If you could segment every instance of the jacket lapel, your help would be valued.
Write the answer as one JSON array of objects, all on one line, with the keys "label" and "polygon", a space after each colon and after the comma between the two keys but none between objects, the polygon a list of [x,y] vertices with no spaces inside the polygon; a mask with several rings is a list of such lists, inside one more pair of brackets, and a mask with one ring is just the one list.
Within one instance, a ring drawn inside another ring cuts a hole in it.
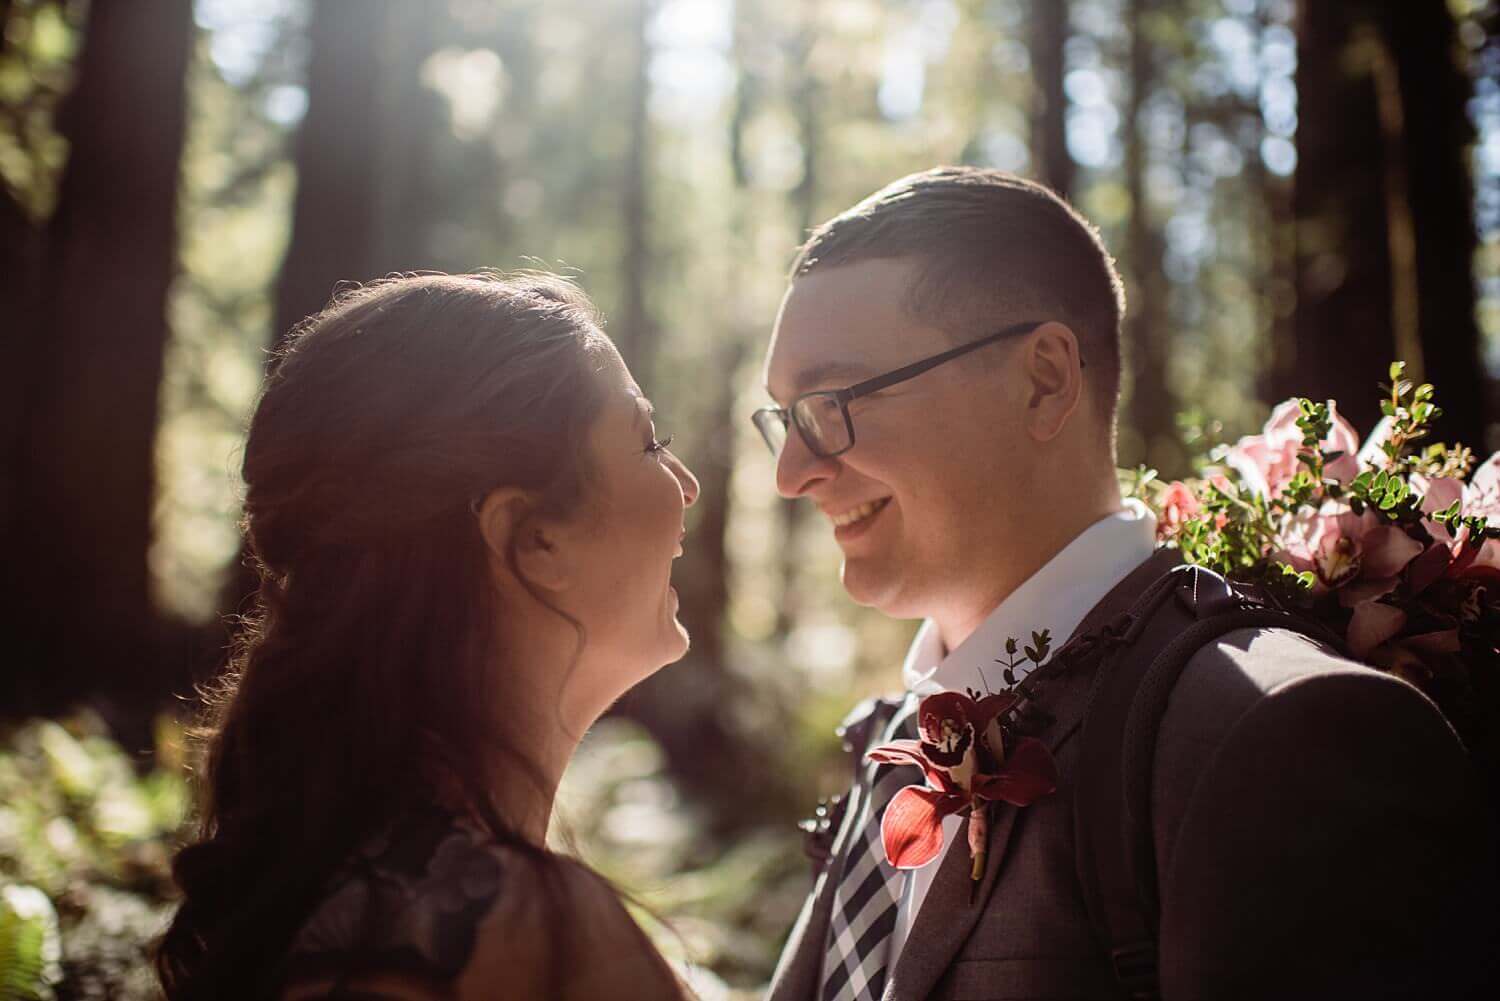
[{"label": "jacket lapel", "polygon": [[[972,888],[967,843],[969,819],[964,820],[931,885],[883,995],[883,1001],[922,1001],[929,995],[973,931],[994,890],[1021,810],[1007,804],[995,803],[990,806],[986,869],[978,888]],[[1037,698],[1053,720],[1036,735],[1054,752],[1079,728],[1086,710],[1092,679],[1088,672],[1076,671],[1054,680]],[[1073,636],[1096,630],[1130,608],[1140,594],[1182,559],[1176,550],[1160,549],[1124,578],[1083,619]]]},{"label": "jacket lapel", "polygon": [[967,846],[969,819],[965,818],[955,837],[955,842],[939,864],[940,868],[931,885],[883,995],[883,1001],[921,1001],[927,997],[970,935],[993,891],[1008,842],[1019,812],[1007,804],[991,804],[987,865],[979,886],[973,889],[970,876],[971,862]]}]

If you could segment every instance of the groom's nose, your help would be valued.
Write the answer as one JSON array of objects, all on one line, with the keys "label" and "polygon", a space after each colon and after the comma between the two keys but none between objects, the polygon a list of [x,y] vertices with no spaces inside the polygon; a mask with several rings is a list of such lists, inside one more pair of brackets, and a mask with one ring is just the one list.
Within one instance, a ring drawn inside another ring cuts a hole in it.
[{"label": "groom's nose", "polygon": [[811,452],[796,429],[792,428],[777,460],[776,469],[776,485],[779,495],[789,499],[805,495],[818,483],[832,478],[837,471],[839,459],[835,458],[821,458]]}]

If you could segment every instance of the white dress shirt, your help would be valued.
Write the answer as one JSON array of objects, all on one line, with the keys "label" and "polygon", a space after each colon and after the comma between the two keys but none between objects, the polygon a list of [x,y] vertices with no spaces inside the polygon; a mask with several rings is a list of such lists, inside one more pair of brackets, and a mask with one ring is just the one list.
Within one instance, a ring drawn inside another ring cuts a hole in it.
[{"label": "white dress shirt", "polygon": [[[1093,607],[1124,578],[1151,555],[1155,542],[1155,518],[1139,501],[1126,500],[1124,510],[1104,517],[1090,526],[1006,598],[956,650],[946,654],[933,621],[925,621],[913,641],[902,670],[908,701],[940,691],[1000,691],[1008,687],[996,659],[1003,657],[1006,640],[1014,636],[1020,648],[1030,645],[1032,631],[1050,630],[1051,650],[1059,649]],[[940,865],[950,850],[967,850],[966,846],[954,848],[963,818],[953,815],[943,819],[944,844],[939,857],[920,869],[907,871],[892,935],[890,962],[894,967]],[[1019,681],[1034,665],[1027,663],[1014,671]]]}]

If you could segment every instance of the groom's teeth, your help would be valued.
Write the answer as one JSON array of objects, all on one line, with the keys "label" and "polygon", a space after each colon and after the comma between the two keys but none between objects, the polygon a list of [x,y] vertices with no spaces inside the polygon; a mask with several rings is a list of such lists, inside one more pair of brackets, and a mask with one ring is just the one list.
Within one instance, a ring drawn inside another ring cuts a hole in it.
[{"label": "groom's teeth", "polygon": [[835,527],[844,527],[863,520],[871,516],[886,503],[882,500],[864,504],[838,515],[830,516]]}]

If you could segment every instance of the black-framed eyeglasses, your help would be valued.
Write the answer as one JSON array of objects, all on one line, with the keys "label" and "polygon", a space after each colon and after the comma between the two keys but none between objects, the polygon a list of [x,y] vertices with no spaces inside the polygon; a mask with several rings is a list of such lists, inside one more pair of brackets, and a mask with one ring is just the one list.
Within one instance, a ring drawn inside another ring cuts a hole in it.
[{"label": "black-framed eyeglasses", "polygon": [[1008,337],[1029,333],[1047,321],[1034,321],[1007,327],[972,342],[955,347],[897,369],[841,389],[809,392],[799,397],[788,407],[766,407],[756,411],[751,419],[774,456],[779,458],[793,423],[812,454],[821,458],[834,457],[850,449],[855,441],[854,426],[847,407],[851,401],[911,379],[960,356]]}]

